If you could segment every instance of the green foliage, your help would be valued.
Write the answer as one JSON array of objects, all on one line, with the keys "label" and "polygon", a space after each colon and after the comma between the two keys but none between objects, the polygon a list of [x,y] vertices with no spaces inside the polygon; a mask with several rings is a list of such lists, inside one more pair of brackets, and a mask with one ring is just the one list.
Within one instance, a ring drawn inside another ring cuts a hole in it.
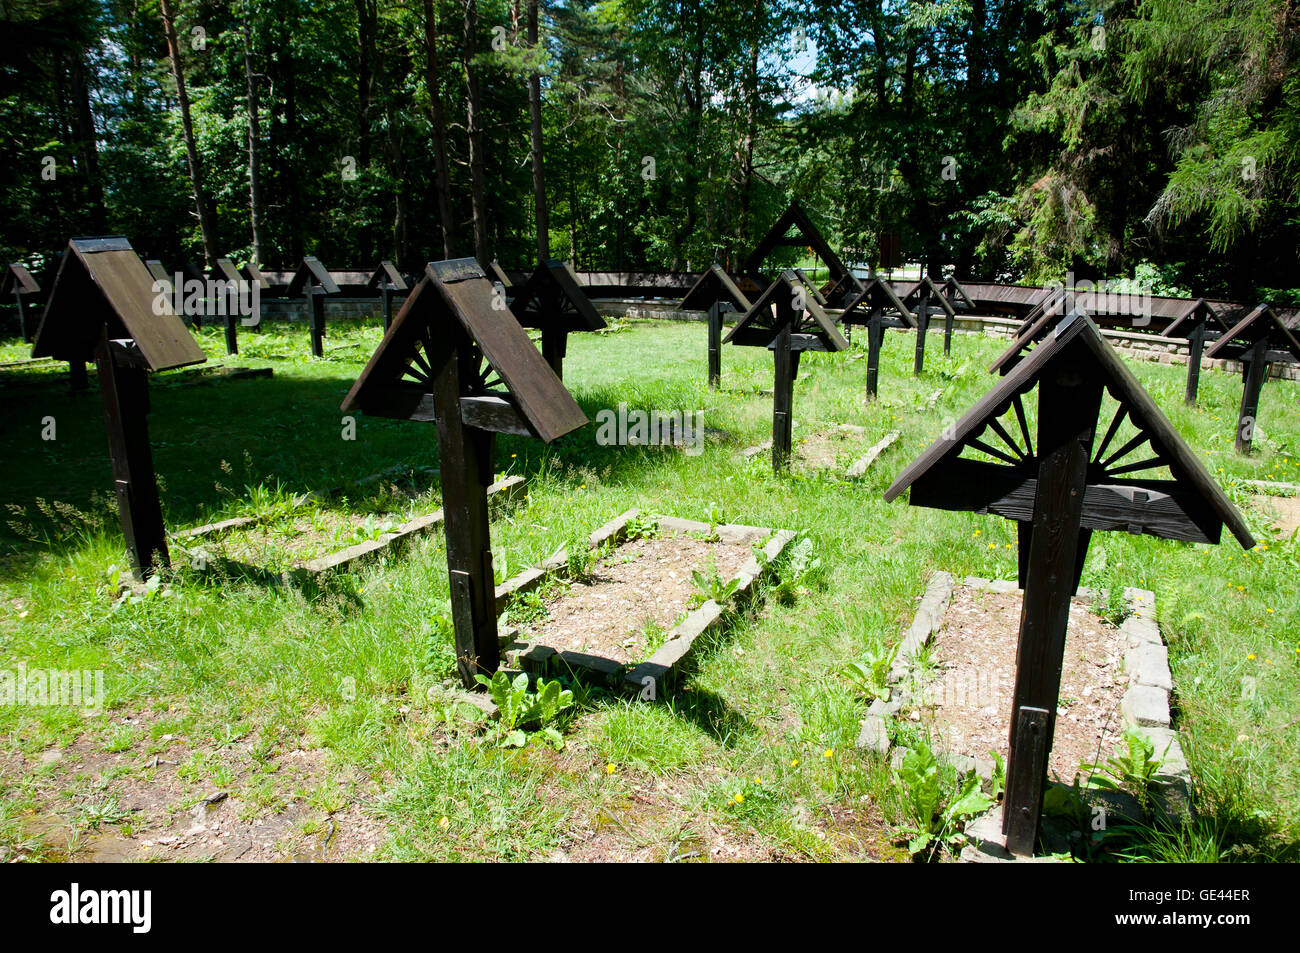
[{"label": "green foliage", "polygon": [[941,788],[940,767],[928,744],[920,743],[908,751],[896,772],[909,822],[900,828],[900,832],[909,837],[908,850],[915,856],[930,848],[930,857],[941,847],[956,849],[965,842],[964,822],[992,808],[993,801],[981,791],[980,778],[973,773],[959,780],[957,789],[945,799]]},{"label": "green foliage", "polygon": [[1090,786],[1103,789],[1122,790],[1136,799],[1145,812],[1149,809],[1152,784],[1162,764],[1162,760],[1154,756],[1154,744],[1143,735],[1130,731],[1124,734],[1125,747],[1119,750],[1102,764],[1081,765],[1081,770],[1093,772],[1089,782]]},{"label": "green foliage", "polygon": [[692,570],[691,575],[701,602],[712,600],[721,605],[731,598],[737,590],[740,582],[738,576],[728,580],[722,579],[717,569],[715,562],[711,556],[709,562],[704,571]]},{"label": "green foliage", "polygon": [[558,679],[549,681],[538,679],[536,692],[529,692],[529,680],[526,673],[520,673],[512,679],[505,671],[499,670],[490,678],[480,674],[474,676],[478,683],[487,687],[498,709],[497,718],[491,724],[491,735],[498,746],[519,748],[531,743],[542,743],[561,751],[565,744],[560,730],[571,720],[575,703],[573,691],[563,688]]},{"label": "green foliage", "polygon": [[835,672],[844,678],[863,696],[869,700],[886,699],[890,696],[888,677],[899,646],[895,645],[891,650],[879,646],[862,658],[847,663]]}]

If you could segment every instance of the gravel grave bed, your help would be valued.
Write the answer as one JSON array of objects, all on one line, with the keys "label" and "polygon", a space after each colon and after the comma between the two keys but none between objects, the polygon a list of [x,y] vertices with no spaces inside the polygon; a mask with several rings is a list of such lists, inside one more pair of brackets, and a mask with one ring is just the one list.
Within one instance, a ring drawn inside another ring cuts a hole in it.
[{"label": "gravel grave bed", "polygon": [[664,534],[625,542],[599,560],[585,579],[570,581],[561,593],[544,601],[545,618],[520,623],[522,637],[562,652],[569,651],[604,657],[624,665],[642,662],[657,649],[671,629],[695,607],[692,598],[698,591],[690,573],[696,569],[708,575],[715,571],[722,580],[730,580],[753,555],[752,547],[702,539],[688,534]]},{"label": "gravel grave bed", "polygon": [[[987,761],[991,750],[1006,759],[1022,598],[1019,592],[994,592],[960,585],[955,588],[940,631],[934,636],[931,651],[932,673],[912,696],[927,703],[919,709],[922,723],[930,727],[937,750]],[[1071,604],[1054,738],[1049,760],[1049,776],[1070,784],[1081,765],[1106,760],[1123,738],[1120,703],[1130,678],[1121,670],[1126,641],[1121,631],[1095,615],[1088,600],[1075,596]]]},{"label": "gravel grave bed", "polygon": [[1266,496],[1260,497],[1255,507],[1268,515],[1283,539],[1289,538],[1300,529],[1300,496]]}]

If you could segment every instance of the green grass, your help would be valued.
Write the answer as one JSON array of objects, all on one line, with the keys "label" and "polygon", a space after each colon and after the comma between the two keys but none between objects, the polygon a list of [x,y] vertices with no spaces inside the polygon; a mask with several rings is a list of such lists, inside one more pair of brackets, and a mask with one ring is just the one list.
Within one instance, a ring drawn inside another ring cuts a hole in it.
[{"label": "green grass", "polygon": [[[897,640],[931,571],[1014,578],[1015,528],[1002,519],[883,503],[882,493],[895,474],[995,382],[984,370],[1002,344],[958,335],[952,359],[941,356],[941,334],[932,335],[923,379],[911,379],[912,336],[887,336],[878,403],[863,402],[865,361],[815,352],[802,358],[795,399],[796,436],[841,422],[867,427],[865,447],[893,428],[903,435],[859,482],[802,470],[776,479],[766,454],[747,462],[738,451],[770,437],[771,355],[758,349],[725,348],[722,392],[706,390],[704,325],[643,322],[613,333],[571,336],[564,379],[591,418],[603,406],[703,410],[703,422],[730,435],[696,456],[659,448],[600,447],[590,426],[551,446],[508,436],[497,441],[497,468],[528,477],[528,503],[494,515],[494,563],[503,578],[540,561],[625,509],[797,529],[810,535],[823,566],[791,602],[770,599],[705,641],[691,675],[651,704],[594,693],[560,751],[491,749],[429,692],[452,674],[445,553],[436,532],[313,598],[240,581],[218,584],[181,569],[164,593],[118,603],[109,589],[111,567],[124,564],[120,532],[106,499],[110,476],[97,393],[68,395],[61,367],[0,370],[10,409],[0,431],[8,525],[0,530],[0,653],[32,667],[105,669],[108,701],[105,712],[0,707],[0,750],[29,758],[85,742],[142,774],[146,755],[184,741],[179,773],[196,799],[225,784],[245,793],[244,810],[274,812],[300,797],[325,814],[340,809],[339,777],[367,780],[366,810],[385,825],[378,858],[542,858],[591,838],[611,852],[669,859],[707,856],[709,837],[736,844],[741,857],[897,858],[886,825],[904,820],[888,767],[852,748],[867,704],[835,670]],[[1177,688],[1177,710],[1204,820],[1192,833],[1153,833],[1134,856],[1290,857],[1300,836],[1300,746],[1292,719],[1300,691],[1300,555],[1295,542],[1271,538],[1262,516],[1245,513],[1265,546],[1246,554],[1230,539],[1217,548],[1109,533],[1094,536],[1084,585],[1129,584],[1154,589]],[[274,379],[153,384],[150,426],[171,530],[238,513],[275,513],[285,497],[340,486],[391,466],[437,466],[434,427],[358,416],[356,441],[343,440],[340,402],[381,336],[377,327],[331,323],[327,359],[311,360],[302,326],[241,334],[239,358],[225,358],[217,330],[197,335],[215,364],[275,367]],[[1294,383],[1267,384],[1254,456],[1231,452],[1240,378],[1204,373],[1199,408],[1182,407],[1183,368],[1129,364],[1234,500],[1246,504],[1242,479],[1300,480]],[[41,769],[0,778],[0,850],[43,856],[21,818],[54,809],[34,793]],[[324,749],[330,768],[313,781],[291,781],[275,768],[295,748]],[[103,791],[83,815],[107,825],[117,810]],[[375,509],[358,493],[343,505],[361,521]],[[41,441],[42,417],[57,419],[57,440]],[[221,752],[241,744],[235,766]],[[920,409],[942,387],[936,407]]]}]

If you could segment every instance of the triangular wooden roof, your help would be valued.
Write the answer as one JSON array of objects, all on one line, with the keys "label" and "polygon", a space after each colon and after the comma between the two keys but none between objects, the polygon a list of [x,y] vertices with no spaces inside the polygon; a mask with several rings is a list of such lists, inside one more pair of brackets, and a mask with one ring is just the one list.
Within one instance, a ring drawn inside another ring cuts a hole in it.
[{"label": "triangular wooden roof", "polygon": [[256,263],[249,261],[240,268],[240,273],[243,278],[261,289],[269,289],[271,285],[269,279],[265,276]]},{"label": "triangular wooden roof", "polygon": [[748,298],[738,285],[721,265],[714,264],[701,275],[682,300],[679,307],[683,310],[705,311],[716,301],[730,302],[734,308],[742,313],[747,312],[752,306]]},{"label": "triangular wooden roof", "polygon": [[935,285],[932,279],[928,275],[924,275],[901,300],[906,304],[919,303],[922,291],[927,290],[931,293],[932,300],[947,313],[955,317],[955,310],[942,291],[940,287]]},{"label": "triangular wooden roof", "polygon": [[[586,424],[587,418],[516,320],[502,320],[500,312],[493,308],[493,287],[481,266],[471,258],[428,263],[424,274],[405,302],[341,406],[346,413],[357,408],[370,415],[409,416],[393,410],[394,403],[408,407],[420,403],[429,394],[431,381],[446,360],[451,359],[462,331],[487,366],[480,368],[481,380],[461,383],[472,391],[466,397],[502,398],[515,408],[530,433],[548,443]],[[506,392],[493,389],[495,375]]]},{"label": "triangular wooden roof", "polygon": [[1172,321],[1160,334],[1164,337],[1187,337],[1195,326],[1204,321],[1209,329],[1220,333],[1228,330],[1228,327],[1214,307],[1203,298],[1198,298],[1190,303],[1187,308]]},{"label": "triangular wooden roof", "polygon": [[[827,265],[832,281],[837,281],[846,276],[855,291],[861,288],[861,283],[840,259],[798,201],[794,199],[745,260],[740,270],[744,274],[753,274],[759,271],[763,262],[774,248],[783,246],[808,247]],[[798,238],[790,237],[788,233],[793,228],[798,230]]]},{"label": "triangular wooden roof", "polygon": [[813,280],[802,268],[797,267],[793,269],[796,275],[807,288],[813,293],[814,297],[818,304],[825,308],[827,304],[827,300],[824,294],[818,289]]},{"label": "triangular wooden roof", "polygon": [[1004,372],[1018,360],[1025,348],[1041,339],[1054,326],[1066,316],[1065,308],[1066,298],[1064,290],[1045,296],[1027,315],[1011,344],[1004,351],[989,367],[989,373]]},{"label": "triangular wooden roof", "polygon": [[210,276],[213,280],[228,281],[238,285],[245,280],[231,259],[223,257],[215,260]]},{"label": "triangular wooden roof", "polygon": [[287,291],[289,298],[305,294],[309,279],[326,295],[339,294],[341,290],[322,263],[315,256],[306,256],[290,281]]},{"label": "triangular wooden roof", "polygon": [[[1125,415],[1139,431],[1139,436],[1105,460],[1090,466],[1089,484],[1101,484],[1159,490],[1164,488],[1199,497],[1199,528],[1209,542],[1217,542],[1219,528],[1225,524],[1245,549],[1256,544],[1243,518],[1157,406],[1089,319],[1077,312],[1068,323],[1060,325],[1053,336],[1033,350],[934,443],[901,472],[884,495],[889,502],[947,461],[955,461],[969,445],[988,452],[979,442],[986,430],[1002,428],[997,420],[1015,404],[1020,415],[1019,396],[1035,388],[1041,376],[1057,361],[1066,362],[1075,372],[1088,373],[1090,363],[1121,409],[1096,455],[1100,458]],[[1167,466],[1174,481],[1117,479],[1116,473],[1145,467],[1115,463],[1146,444],[1160,466]],[[1145,530],[1154,535],[1179,536],[1147,526]],[[1017,463],[1023,467],[1032,463],[1032,455]]]},{"label": "triangular wooden roof", "polygon": [[490,279],[501,284],[504,289],[512,289],[513,283],[498,261],[494,259],[487,266],[486,270]]},{"label": "triangular wooden roof", "polygon": [[898,326],[916,328],[917,324],[915,316],[899,298],[890,283],[878,277],[874,277],[867,282],[860,293],[854,298],[844,310],[840,320],[856,323],[855,317],[865,305],[875,308],[892,309],[899,315]]},{"label": "triangular wooden roof", "polygon": [[947,296],[958,298],[964,307],[971,310],[975,310],[975,305],[960,282],[958,282],[954,275],[947,278],[941,287],[943,291],[947,293]]},{"label": "triangular wooden roof", "polygon": [[386,284],[389,290],[400,291],[409,290],[405,280],[391,261],[383,260],[369,278],[365,287],[372,289],[382,289]]},{"label": "triangular wooden roof", "polygon": [[539,328],[546,324],[557,325],[567,331],[592,331],[604,329],[608,326],[587,296],[567,263],[552,258],[539,264],[524,284],[515,289],[510,308],[523,327]]},{"label": "triangular wooden roof", "polygon": [[1265,339],[1270,349],[1290,355],[1293,360],[1300,361],[1300,341],[1272,308],[1265,304],[1260,304],[1220,337],[1206,352],[1205,356],[1209,358],[1232,358],[1241,356],[1261,339]]},{"label": "triangular wooden roof", "polygon": [[32,356],[72,361],[90,361],[104,325],[111,339],[134,339],[149,369],[157,371],[200,363],[207,358],[174,311],[168,298],[153,293],[154,278],[123,236],[72,239],[61,263],[34,340]]},{"label": "triangular wooden roof", "polygon": [[164,286],[169,293],[174,289],[174,276],[170,274],[160,260],[145,260],[146,268],[155,282]]},{"label": "triangular wooden roof", "polygon": [[18,263],[10,263],[4,271],[3,278],[0,282],[0,294],[12,294],[25,295],[39,293],[40,287],[26,267]]},{"label": "triangular wooden roof", "polygon": [[[778,329],[773,312],[775,297],[782,290],[792,294],[796,288],[804,290],[805,316],[796,316],[796,326],[791,329],[795,333],[812,334],[821,340],[826,350],[837,351],[847,349],[850,345],[793,270],[787,269],[764,291],[726,336],[722,343],[732,342],[739,335],[743,338],[750,337],[746,332],[773,330],[773,340]],[[762,342],[762,346],[768,346],[770,339]],[[754,343],[758,343],[758,337],[754,337]]]}]

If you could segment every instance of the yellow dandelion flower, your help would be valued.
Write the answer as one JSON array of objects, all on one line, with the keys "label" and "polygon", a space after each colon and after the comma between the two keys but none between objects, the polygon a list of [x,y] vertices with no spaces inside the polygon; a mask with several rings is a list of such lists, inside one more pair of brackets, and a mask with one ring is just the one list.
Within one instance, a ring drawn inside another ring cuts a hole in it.
[{"label": "yellow dandelion flower", "polygon": [[450,823],[448,817],[444,816],[440,818],[439,826],[444,830],[448,828]]},{"label": "yellow dandelion flower", "polygon": [[735,803],[740,804],[744,802],[744,797],[742,793],[735,794],[733,799]]},{"label": "yellow dandelion flower", "polygon": [[[798,767],[799,763],[800,763],[799,759],[792,759],[790,763],[791,768]],[[1300,647],[1297,647],[1296,651],[1300,654]]]},{"label": "yellow dandelion flower", "polygon": [[834,756],[834,748],[828,748],[824,753],[824,757],[828,759]]},{"label": "yellow dandelion flower", "polygon": [[616,769],[615,764],[611,763],[607,763],[605,770],[607,774],[611,774],[615,773]]},{"label": "yellow dandelion flower", "polygon": [[1250,653],[1247,657],[1248,660],[1255,660],[1256,658],[1255,654],[1254,653]]}]

